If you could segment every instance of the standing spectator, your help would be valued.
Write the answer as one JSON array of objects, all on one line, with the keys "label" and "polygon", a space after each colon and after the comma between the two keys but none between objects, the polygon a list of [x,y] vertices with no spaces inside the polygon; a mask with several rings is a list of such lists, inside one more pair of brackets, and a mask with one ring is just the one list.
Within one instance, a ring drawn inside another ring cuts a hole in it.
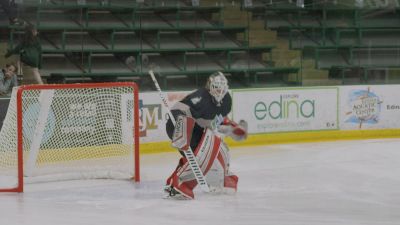
[{"label": "standing spectator", "polygon": [[23,40],[13,49],[8,51],[5,57],[7,58],[14,54],[19,54],[20,60],[23,64],[23,77],[24,75],[23,84],[30,84],[34,83],[39,84],[43,84],[39,70],[41,68],[42,58],[42,50],[40,42],[38,36],[38,32],[36,28],[32,25],[28,25],[25,30],[25,34]]},{"label": "standing spectator", "polygon": [[12,90],[13,87],[18,86],[18,82],[16,73],[17,71],[17,67],[13,64],[7,64],[5,68],[0,71],[0,96],[4,95],[8,95],[11,94]]}]

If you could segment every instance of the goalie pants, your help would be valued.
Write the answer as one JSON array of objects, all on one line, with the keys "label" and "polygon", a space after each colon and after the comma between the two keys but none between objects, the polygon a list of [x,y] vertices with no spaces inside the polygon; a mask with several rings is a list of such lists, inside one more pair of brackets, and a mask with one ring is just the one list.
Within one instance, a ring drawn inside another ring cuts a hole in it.
[{"label": "goalie pants", "polygon": [[[198,161],[200,167],[208,182],[209,181],[208,176],[215,171],[210,168],[222,168],[223,172],[221,174],[221,184],[213,184],[213,186],[219,186],[222,188],[228,188],[234,191],[238,190],[237,189],[238,177],[230,173],[229,168],[230,157],[228,148],[219,137],[215,136],[211,130],[206,129],[199,143],[194,151],[194,153]],[[177,167],[175,170],[167,180],[167,185],[174,187],[174,189],[178,191],[187,197],[194,199],[193,189],[197,186],[197,182],[188,162],[186,158],[182,156]]]}]

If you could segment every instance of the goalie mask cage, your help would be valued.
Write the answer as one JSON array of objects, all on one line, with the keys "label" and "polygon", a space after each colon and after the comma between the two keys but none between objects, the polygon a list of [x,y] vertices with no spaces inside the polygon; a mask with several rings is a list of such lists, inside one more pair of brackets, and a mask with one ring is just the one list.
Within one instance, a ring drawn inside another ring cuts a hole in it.
[{"label": "goalie mask cage", "polygon": [[60,85],[31,85],[14,88],[7,113],[0,134],[0,192],[23,192],[24,182],[40,182],[75,179],[93,179],[97,178],[128,179],[140,180],[139,169],[139,129],[138,88],[136,84],[131,82],[117,83],[64,84]]}]

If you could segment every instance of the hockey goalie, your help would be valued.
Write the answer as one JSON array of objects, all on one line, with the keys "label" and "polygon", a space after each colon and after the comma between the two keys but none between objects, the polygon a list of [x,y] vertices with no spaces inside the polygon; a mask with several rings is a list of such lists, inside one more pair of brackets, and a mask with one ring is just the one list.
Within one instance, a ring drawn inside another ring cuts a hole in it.
[{"label": "hockey goalie", "polygon": [[222,72],[216,72],[209,76],[206,86],[198,89],[188,95],[182,100],[177,103],[170,109],[176,121],[176,126],[174,127],[172,121],[168,120],[166,126],[167,133],[172,142],[172,146],[176,148],[181,152],[182,156],[176,168],[167,180],[164,190],[169,198],[182,199],[194,199],[193,189],[197,186],[197,182],[188,162],[184,156],[183,151],[187,151],[190,147],[194,153],[201,169],[210,187],[210,190],[216,192],[226,192],[235,193],[237,189],[238,177],[231,172],[229,168],[230,164],[230,157],[229,150],[223,139],[224,136],[229,136],[238,142],[247,139],[247,123],[243,120],[238,123],[232,121],[226,116],[230,113],[232,105],[232,99],[228,91],[228,81]]}]

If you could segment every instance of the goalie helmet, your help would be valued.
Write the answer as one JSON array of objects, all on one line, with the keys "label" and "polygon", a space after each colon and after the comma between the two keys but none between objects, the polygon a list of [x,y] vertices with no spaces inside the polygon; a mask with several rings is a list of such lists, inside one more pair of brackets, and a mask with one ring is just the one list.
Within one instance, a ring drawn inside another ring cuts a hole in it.
[{"label": "goalie helmet", "polygon": [[228,91],[228,82],[226,78],[223,73],[218,71],[210,75],[210,76],[208,79],[206,87],[209,91],[209,92],[214,98],[217,102],[218,104],[221,103],[222,100]]}]

